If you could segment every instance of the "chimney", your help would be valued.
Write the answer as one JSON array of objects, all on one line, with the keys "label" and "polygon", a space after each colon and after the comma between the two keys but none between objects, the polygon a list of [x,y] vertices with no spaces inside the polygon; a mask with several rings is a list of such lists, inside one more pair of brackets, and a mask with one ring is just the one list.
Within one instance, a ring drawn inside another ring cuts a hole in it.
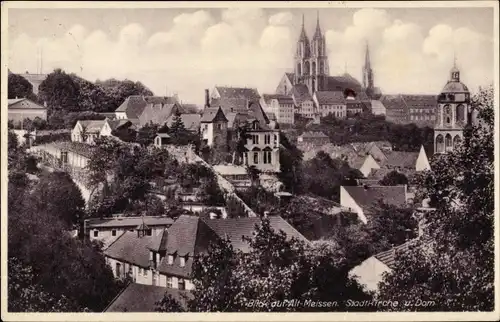
[{"label": "chimney", "polygon": [[207,89],[205,89],[205,108],[210,107],[209,92],[209,90]]}]

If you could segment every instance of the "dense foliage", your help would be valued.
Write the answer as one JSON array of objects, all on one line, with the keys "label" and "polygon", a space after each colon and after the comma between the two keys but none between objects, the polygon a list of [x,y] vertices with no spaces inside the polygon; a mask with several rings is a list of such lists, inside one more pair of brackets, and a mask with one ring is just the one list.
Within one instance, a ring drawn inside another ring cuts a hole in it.
[{"label": "dense foliage", "polygon": [[8,99],[23,98],[27,98],[33,101],[37,102],[37,96],[33,92],[33,87],[31,83],[23,77],[19,75],[15,74],[8,74]]},{"label": "dense foliage", "polygon": [[[268,219],[263,219],[252,238],[245,238],[249,245],[249,250],[246,254],[234,249],[229,241],[221,240],[210,245],[208,253],[199,255],[193,265],[192,280],[194,284],[193,299],[187,301],[188,311],[201,312],[225,312],[318,311],[343,311],[347,309],[345,299],[360,300],[369,300],[372,296],[364,292],[361,286],[347,276],[349,270],[344,257],[334,244],[322,243],[311,245],[293,238],[288,238],[284,232],[273,230]],[[329,307],[313,307],[304,303],[308,301],[336,301],[339,306]],[[158,311],[169,311],[168,304],[172,305],[171,299],[156,307]],[[293,304],[292,300],[302,301],[300,305]]]},{"label": "dense foliage", "polygon": [[[122,285],[116,282],[97,245],[76,239],[70,235],[68,224],[73,218],[72,210],[79,211],[81,206],[80,196],[62,174],[49,174],[39,179],[28,178],[25,173],[27,156],[23,148],[17,146],[13,136],[9,135],[9,172],[8,195],[8,250],[8,264],[9,270],[8,279],[9,311],[18,312],[59,312],[90,311],[101,312],[106,304],[118,293]],[[67,200],[61,198],[68,198],[68,204],[64,204]]]},{"label": "dense foliage", "polygon": [[465,132],[465,140],[457,150],[434,159],[431,165],[432,171],[426,172],[421,178],[422,194],[429,197],[436,210],[426,215],[427,223],[425,231],[433,242],[415,248],[410,252],[401,256],[392,272],[386,276],[381,286],[380,298],[402,301],[425,301],[434,305],[425,307],[410,307],[409,310],[456,311],[487,311],[494,309],[494,190],[493,87],[480,91],[473,101],[473,107],[480,111],[481,126],[470,126]]},{"label": "dense foliage", "polygon": [[406,185],[409,183],[408,178],[403,174],[394,170],[390,172],[386,175],[380,180],[380,184],[385,186]]}]

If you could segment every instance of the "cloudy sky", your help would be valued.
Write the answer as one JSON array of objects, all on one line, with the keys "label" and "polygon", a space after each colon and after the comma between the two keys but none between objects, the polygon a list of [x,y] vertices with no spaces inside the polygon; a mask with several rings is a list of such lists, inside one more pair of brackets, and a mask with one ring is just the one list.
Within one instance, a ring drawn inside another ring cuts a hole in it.
[{"label": "cloudy sky", "polygon": [[[37,72],[39,51],[43,51],[43,72],[47,73],[58,67],[91,80],[111,78],[139,80],[159,95],[177,93],[184,102],[203,103],[203,89],[219,85],[248,86],[257,87],[261,93],[273,92],[283,73],[293,67],[293,56],[304,13],[306,29],[310,38],[314,30],[318,10],[298,8],[261,8],[157,9],[9,9],[9,68],[14,72]],[[321,8],[319,12],[322,29],[326,35],[331,75],[347,72],[360,80],[365,38],[370,44],[376,85],[385,93],[437,93],[446,82],[455,52],[464,83],[473,89],[493,82],[494,61],[493,8]]]}]

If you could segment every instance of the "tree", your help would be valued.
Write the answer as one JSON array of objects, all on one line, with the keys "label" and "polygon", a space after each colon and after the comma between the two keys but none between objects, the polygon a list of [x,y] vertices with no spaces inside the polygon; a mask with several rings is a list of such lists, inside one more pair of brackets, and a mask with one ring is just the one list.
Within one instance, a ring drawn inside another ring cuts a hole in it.
[{"label": "tree", "polygon": [[253,164],[252,166],[248,166],[246,167],[246,171],[251,180],[252,186],[258,186],[260,183],[260,179],[259,174],[260,176],[260,172]]},{"label": "tree", "polygon": [[168,128],[168,133],[171,137],[170,142],[175,145],[187,145],[191,143],[196,143],[195,136],[186,129],[184,124],[182,120],[180,112],[177,109],[174,115],[173,121],[169,129]]},{"label": "tree", "polygon": [[384,177],[379,183],[384,186],[406,185],[408,184],[408,179],[405,175],[394,170],[385,175]]},{"label": "tree", "polygon": [[293,145],[283,133],[280,133],[280,141],[283,148],[279,148],[280,158],[280,172],[278,173],[278,177],[283,184],[286,190],[294,194],[302,193],[302,157],[302,152],[294,145]]},{"label": "tree", "polygon": [[33,91],[33,87],[31,83],[23,77],[19,75],[15,74],[8,74],[8,99],[23,98],[27,98],[31,100],[36,102],[37,98]]},{"label": "tree", "polygon": [[105,112],[113,112],[124,102],[126,98],[133,95],[152,96],[153,94],[149,89],[139,82],[135,82],[128,80],[121,81],[114,79],[110,79],[103,81],[96,81],[96,85],[98,85],[103,90],[105,94],[103,98],[102,107],[100,111]]},{"label": "tree", "polygon": [[48,111],[49,116],[56,111],[65,111],[63,112],[79,111],[80,107],[78,99],[79,97],[79,87],[72,77],[60,69],[56,69],[52,73],[48,74],[46,79],[39,85],[39,93],[40,101],[47,102],[49,110]]},{"label": "tree", "polygon": [[156,136],[157,135],[159,126],[150,122],[141,128],[137,131],[136,142],[140,144],[144,147],[148,146],[153,143]]},{"label": "tree", "polygon": [[[255,233],[252,238],[244,237],[249,246],[248,253],[234,250],[229,240],[217,239],[210,244],[207,252],[198,254],[193,264],[192,279],[194,285],[193,298],[188,303],[189,311],[204,312],[305,311],[346,311],[346,298],[354,300],[371,300],[371,294],[367,294],[355,281],[348,277],[349,270],[341,253],[336,250],[334,245],[310,245],[293,238],[288,238],[283,231],[276,231],[272,228],[268,219],[263,219],[255,228]],[[306,300],[315,301],[337,301],[339,307],[313,307],[303,304]],[[302,305],[279,305],[293,299],[302,301]],[[268,305],[251,305],[257,301]]]},{"label": "tree", "polygon": [[41,176],[40,180],[34,189],[33,196],[39,210],[55,214],[69,227],[79,224],[83,224],[85,203],[80,190],[73,181],[70,175],[65,172],[52,172]]},{"label": "tree", "polygon": [[155,306],[155,311],[160,312],[184,312],[186,311],[182,305],[182,304],[171,295],[166,293],[163,298],[159,301],[155,303],[156,307]]},{"label": "tree", "polygon": [[455,151],[433,158],[431,165],[432,171],[428,171],[420,177],[421,194],[429,197],[436,210],[424,217],[427,224],[424,230],[431,242],[416,246],[413,250],[397,261],[394,270],[384,278],[380,288],[380,298],[385,299],[427,301],[435,304],[430,307],[410,307],[411,310],[466,311],[484,311],[493,310],[494,304],[494,198],[494,186],[493,93],[493,87],[479,90],[473,98],[472,103],[473,108],[479,111],[480,125],[469,125],[465,131],[463,143]]},{"label": "tree", "polygon": [[[15,187],[22,195],[21,199],[10,200],[15,196],[10,193],[11,189],[18,181],[9,182],[8,251],[9,269],[8,273],[9,291],[9,307],[21,311],[40,311],[45,312],[62,311],[71,312],[88,310],[101,313],[106,304],[113,299],[120,290],[120,285],[116,283],[112,273],[97,245],[71,237],[67,230],[67,226],[62,220],[55,207],[40,208],[34,191],[32,194],[29,186],[19,186]],[[65,202],[64,198],[52,202]],[[15,207],[9,207],[15,203]]]}]

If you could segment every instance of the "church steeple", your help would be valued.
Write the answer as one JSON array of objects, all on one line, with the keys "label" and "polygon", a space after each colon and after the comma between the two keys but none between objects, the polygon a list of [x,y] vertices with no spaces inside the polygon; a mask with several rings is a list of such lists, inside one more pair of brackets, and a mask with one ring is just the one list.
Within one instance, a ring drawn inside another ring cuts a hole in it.
[{"label": "church steeple", "polygon": [[304,15],[303,13],[302,18],[302,23],[301,32],[299,38],[299,42],[306,41],[308,42],[309,41],[305,30]]},{"label": "church steeple", "polygon": [[365,54],[365,60],[363,68],[363,87],[368,91],[369,91],[373,90],[374,84],[373,75],[373,71],[371,67],[371,63],[370,56],[368,41],[366,41]]},{"label": "church steeple", "polygon": [[317,13],[317,22],[315,32],[313,38],[314,39],[320,39],[322,38],[322,34],[320,25],[319,16],[319,10]]}]

